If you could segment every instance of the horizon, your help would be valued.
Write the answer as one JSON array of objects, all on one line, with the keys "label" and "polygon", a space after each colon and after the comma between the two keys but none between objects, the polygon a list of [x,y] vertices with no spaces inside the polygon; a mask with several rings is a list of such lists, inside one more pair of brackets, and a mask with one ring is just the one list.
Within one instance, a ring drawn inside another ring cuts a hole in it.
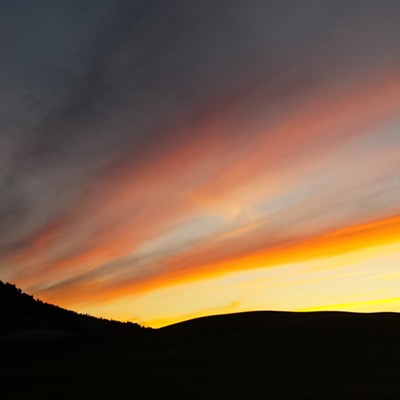
[{"label": "horizon", "polygon": [[[334,310],[328,309],[330,310],[297,310],[293,311],[279,310],[256,310],[236,312],[229,312],[222,314],[209,314],[187,319],[178,320],[170,324],[154,327],[136,324],[139,328],[152,329],[160,329],[182,324],[188,323],[199,320],[223,317],[223,318],[232,316],[236,317],[253,314],[260,314],[279,315],[283,314],[288,315],[300,314],[305,315],[311,314],[324,315],[330,315],[334,314],[339,315],[349,315],[353,316],[370,315],[374,316],[391,315],[396,315],[400,316],[400,312],[370,311],[359,312],[351,311]],[[122,321],[111,319],[100,318],[86,313],[84,314],[56,306],[50,303],[43,302],[42,300],[33,296],[28,293],[26,293],[12,283],[8,282],[4,282],[0,280],[0,290],[2,285],[7,286],[11,286],[19,296],[29,296],[33,302],[41,305],[53,307],[57,310],[72,312],[77,318],[82,317],[86,318],[87,317],[97,319],[101,320],[99,321],[133,324],[129,321]],[[13,309],[12,303],[7,305]]]},{"label": "horizon", "polygon": [[32,2],[7,0],[0,4],[3,55],[0,65],[3,100],[0,106],[0,280],[12,283],[45,302],[85,314],[157,327],[203,316],[262,310],[296,311],[400,312],[400,112],[400,49],[397,42],[400,32],[400,3],[396,0],[339,2],[289,1],[119,1],[100,0],[83,4],[77,0]]}]

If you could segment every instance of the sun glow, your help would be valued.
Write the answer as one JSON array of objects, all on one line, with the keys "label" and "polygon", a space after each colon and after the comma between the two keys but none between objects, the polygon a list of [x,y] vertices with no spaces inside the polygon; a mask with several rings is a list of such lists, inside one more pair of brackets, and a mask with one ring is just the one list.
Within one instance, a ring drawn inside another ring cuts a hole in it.
[{"label": "sun glow", "polygon": [[[394,217],[384,220],[338,230],[317,238],[277,249],[246,256],[220,264],[204,267],[201,275],[198,274],[199,268],[179,279],[175,276],[165,276],[164,281],[122,291],[119,296],[119,300],[96,305],[93,309],[97,315],[113,316],[125,320],[131,320],[148,326],[157,327],[200,316],[233,312],[255,310],[284,310],[301,311],[330,310],[367,311],[400,311],[400,303],[398,295],[400,276],[398,268],[400,262],[399,217]],[[79,307],[80,311],[86,312],[90,308]]]}]

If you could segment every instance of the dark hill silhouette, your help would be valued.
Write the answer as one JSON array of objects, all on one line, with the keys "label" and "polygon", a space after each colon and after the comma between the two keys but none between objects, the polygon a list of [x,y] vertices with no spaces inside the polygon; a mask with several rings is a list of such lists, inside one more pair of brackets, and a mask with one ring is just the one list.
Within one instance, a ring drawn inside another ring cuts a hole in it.
[{"label": "dark hill silhouette", "polygon": [[250,353],[252,362],[263,363],[265,359],[279,357],[289,360],[300,352],[306,359],[311,355],[328,358],[342,353],[345,362],[351,364],[355,358],[365,356],[372,357],[382,357],[380,364],[391,359],[390,352],[397,352],[400,357],[400,313],[377,313],[325,312],[296,313],[290,312],[257,311],[204,317],[182,322],[165,327],[158,330],[164,340],[172,346],[181,347],[188,353],[193,353],[193,348],[200,357],[210,357],[209,348],[216,350],[212,356],[220,362],[235,362],[235,360],[249,360]]},{"label": "dark hill silhouette", "polygon": [[327,338],[331,336],[333,340],[338,339],[342,340],[347,339],[351,340],[358,335],[362,337],[366,335],[400,335],[400,314],[392,312],[368,313],[360,313],[329,311],[317,312],[294,312],[272,311],[254,311],[201,317],[173,324],[160,329],[165,335],[179,337],[185,340],[194,339],[200,337],[213,337],[259,331],[268,336],[276,335],[293,336],[294,331],[297,338],[301,335],[309,335],[313,337],[322,333]]},{"label": "dark hill silhouette", "polygon": [[13,285],[0,283],[0,326],[3,339],[28,329],[73,334],[75,339],[59,340],[0,340],[0,398],[17,400],[31,398],[68,400],[77,398],[103,400],[119,399],[162,400],[185,399],[233,400],[246,399],[329,399],[397,399],[400,392],[399,368],[400,350],[400,315],[396,313],[363,314],[335,312],[296,313],[284,312],[252,312],[204,317],[175,324],[159,329],[143,329],[136,325],[103,320],[77,314],[39,301],[23,293]]},{"label": "dark hill silhouette", "polygon": [[127,323],[97,318],[88,315],[84,315],[42,302],[23,292],[14,285],[0,281],[0,337],[17,338],[39,338],[62,337],[81,335],[100,336],[105,335],[126,333],[133,334],[143,330],[139,325],[131,323]]}]

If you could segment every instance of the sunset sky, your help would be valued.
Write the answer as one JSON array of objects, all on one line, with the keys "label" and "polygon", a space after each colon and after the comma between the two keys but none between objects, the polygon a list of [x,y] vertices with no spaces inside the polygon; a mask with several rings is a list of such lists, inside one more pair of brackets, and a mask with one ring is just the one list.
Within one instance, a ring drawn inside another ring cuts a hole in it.
[{"label": "sunset sky", "polygon": [[157,327],[203,315],[254,310],[301,310],[400,311],[400,2],[396,0],[274,0],[172,0],[168,1],[70,0],[2,0],[0,4],[0,280],[13,283],[42,300],[80,312]]}]

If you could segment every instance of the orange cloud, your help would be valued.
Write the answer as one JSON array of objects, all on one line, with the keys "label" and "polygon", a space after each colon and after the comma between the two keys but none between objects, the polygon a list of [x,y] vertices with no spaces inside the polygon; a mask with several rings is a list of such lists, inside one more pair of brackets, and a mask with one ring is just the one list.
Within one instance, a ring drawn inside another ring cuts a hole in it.
[{"label": "orange cloud", "polygon": [[40,230],[32,240],[28,242],[26,246],[23,247],[21,251],[20,251],[14,255],[15,259],[22,261],[27,260],[36,256],[44,252],[56,242],[59,237],[65,226],[65,221],[61,219],[51,222]]},{"label": "orange cloud", "polygon": [[400,216],[394,216],[380,221],[375,221],[332,231],[319,236],[295,240],[291,243],[276,246],[266,249],[244,254],[214,263],[202,265],[201,263],[187,264],[180,263],[176,260],[171,262],[165,273],[150,281],[134,284],[135,290],[141,289],[146,290],[169,284],[179,283],[205,277],[215,276],[229,272],[304,261],[341,254],[364,248],[383,245],[400,241]]},{"label": "orange cloud", "polygon": [[[391,116],[397,115],[400,101],[400,78],[397,66],[388,69],[385,73],[352,87],[346,87],[344,93],[329,93],[323,96],[306,100],[304,106],[285,117],[284,121],[273,126],[266,126],[261,129],[254,140],[249,143],[226,168],[220,170],[192,195],[201,199],[208,199],[212,202],[217,197],[224,196],[246,184],[246,191],[242,191],[242,195],[248,196],[250,183],[253,191],[257,189],[257,177],[268,178],[274,186],[281,184],[274,177],[278,169],[280,175],[295,164],[296,168],[300,168],[305,171],[315,167],[318,156],[312,147],[322,146],[324,150],[320,157],[326,156],[326,151],[330,151],[336,146],[343,146],[344,142],[355,136],[364,134],[365,130]],[[294,163],[295,158],[302,158],[302,163]],[[291,163],[286,163],[289,156]]]},{"label": "orange cloud", "polygon": [[206,263],[196,257],[190,257],[190,254],[180,255],[167,261],[166,267],[155,276],[111,284],[93,279],[89,281],[77,282],[73,292],[60,290],[48,292],[44,291],[37,294],[47,300],[56,301],[61,304],[76,304],[89,300],[88,293],[95,291],[95,297],[90,300],[99,304],[129,295],[152,291],[163,287],[216,277],[233,272],[306,261],[321,258],[332,257],[361,249],[395,243],[400,240],[400,216],[394,216],[385,219],[339,229],[317,236],[305,238],[299,238],[289,243],[229,257],[215,262]]}]

